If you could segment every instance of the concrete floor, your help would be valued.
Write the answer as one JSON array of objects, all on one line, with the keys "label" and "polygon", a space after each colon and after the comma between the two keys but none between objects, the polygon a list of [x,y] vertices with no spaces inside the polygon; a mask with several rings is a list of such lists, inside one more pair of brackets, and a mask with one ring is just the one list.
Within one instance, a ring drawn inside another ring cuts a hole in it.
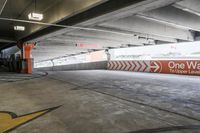
[{"label": "concrete floor", "polygon": [[[8,111],[17,114],[18,116],[61,105],[62,106],[45,115],[23,125],[10,132],[13,133],[164,133],[200,133],[200,77],[172,75],[166,75],[143,73],[120,72],[99,70],[95,70],[93,71],[79,71],[57,72],[50,72],[47,76],[41,74],[38,77],[38,74],[28,77],[29,80],[17,80],[13,82],[8,82],[5,80],[0,81],[0,111]],[[0,74],[0,78],[5,78],[1,72]],[[24,79],[24,74],[21,78]],[[12,77],[17,77],[16,75]],[[20,79],[19,74],[18,79]]]}]

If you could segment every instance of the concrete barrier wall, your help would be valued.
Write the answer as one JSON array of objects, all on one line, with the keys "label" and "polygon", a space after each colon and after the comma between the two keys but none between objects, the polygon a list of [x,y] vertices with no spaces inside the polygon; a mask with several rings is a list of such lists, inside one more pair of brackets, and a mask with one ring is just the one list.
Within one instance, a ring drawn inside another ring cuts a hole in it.
[{"label": "concrete barrier wall", "polygon": [[49,67],[41,68],[37,68],[33,70],[46,71],[61,71],[76,70],[88,70],[103,69],[107,69],[107,61],[102,61],[100,62],[94,62],[86,63],[74,64],[59,66]]},{"label": "concrete barrier wall", "polygon": [[125,71],[142,72],[159,73],[174,74],[191,75],[195,75],[200,76],[200,60],[153,60],[137,61],[131,60],[133,61],[109,61],[108,64],[108,70],[118,70]]},{"label": "concrete barrier wall", "polygon": [[157,73],[177,74],[190,75],[195,75],[200,76],[200,60],[155,60],[135,61],[131,60],[133,61],[106,61],[98,62],[84,63],[67,65],[50,67],[42,68],[35,69],[35,70],[46,71],[59,71],[78,70],[87,70],[104,69],[122,71],[142,72]]}]

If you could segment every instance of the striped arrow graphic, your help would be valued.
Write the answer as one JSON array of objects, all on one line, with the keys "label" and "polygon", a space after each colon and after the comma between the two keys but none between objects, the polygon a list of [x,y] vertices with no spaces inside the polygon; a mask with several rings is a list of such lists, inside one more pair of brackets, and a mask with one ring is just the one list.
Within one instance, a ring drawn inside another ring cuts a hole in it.
[{"label": "striped arrow graphic", "polygon": [[151,69],[153,69],[154,72],[159,72],[157,71],[161,68],[160,67],[157,62],[153,62],[153,66],[152,64]]}]

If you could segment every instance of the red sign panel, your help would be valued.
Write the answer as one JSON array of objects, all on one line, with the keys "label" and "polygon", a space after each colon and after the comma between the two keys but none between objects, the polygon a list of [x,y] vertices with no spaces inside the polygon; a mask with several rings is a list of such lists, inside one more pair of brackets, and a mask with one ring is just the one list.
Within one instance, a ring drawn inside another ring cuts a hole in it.
[{"label": "red sign panel", "polygon": [[172,60],[170,61],[151,61],[151,72],[164,73],[178,74],[193,75],[200,75],[200,61],[198,60]]},{"label": "red sign panel", "polygon": [[149,61],[151,60],[147,60],[143,61],[109,61],[108,64],[108,69],[111,70],[121,70],[126,71],[143,72],[160,73],[175,74],[192,75],[196,75],[200,76],[200,60],[162,60],[155,60]]}]

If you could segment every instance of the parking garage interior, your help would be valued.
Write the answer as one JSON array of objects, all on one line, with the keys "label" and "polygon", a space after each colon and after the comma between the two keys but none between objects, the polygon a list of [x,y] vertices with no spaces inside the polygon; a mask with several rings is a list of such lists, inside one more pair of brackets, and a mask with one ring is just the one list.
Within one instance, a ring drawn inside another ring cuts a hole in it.
[{"label": "parking garage interior", "polygon": [[200,36],[200,0],[14,0],[0,0],[0,133],[200,133]]}]

